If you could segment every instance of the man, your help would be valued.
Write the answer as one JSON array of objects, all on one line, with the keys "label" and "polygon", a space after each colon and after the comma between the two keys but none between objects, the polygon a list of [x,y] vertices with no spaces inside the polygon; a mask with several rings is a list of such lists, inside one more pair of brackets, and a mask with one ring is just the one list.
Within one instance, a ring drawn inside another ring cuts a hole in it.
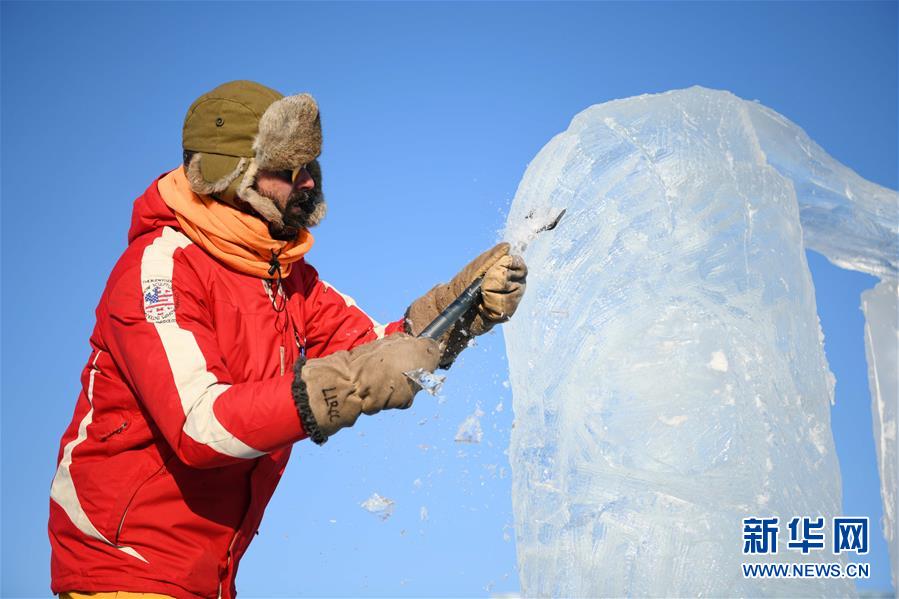
[{"label": "man", "polygon": [[[383,326],[373,321],[348,298],[325,283],[304,259],[314,240],[309,232],[326,214],[319,163],[321,132],[318,107],[310,95],[286,96],[253,82],[239,81],[223,85],[197,99],[186,114],[183,131],[184,165],[158,178],[135,203],[127,249],[114,267],[96,312],[97,319],[73,419],[63,436],[51,493],[49,531],[52,548],[52,591],[66,597],[103,597],[118,590],[172,597],[234,597],[236,571],[287,463],[292,443],[307,437],[319,445],[361,416],[393,408],[408,408],[419,388],[404,372],[448,368],[471,336],[481,334],[512,316],[525,290],[526,265],[502,243],[478,257],[447,284],[437,286],[409,306],[404,318]],[[484,275],[481,300],[438,342],[415,336],[475,278]]]}]

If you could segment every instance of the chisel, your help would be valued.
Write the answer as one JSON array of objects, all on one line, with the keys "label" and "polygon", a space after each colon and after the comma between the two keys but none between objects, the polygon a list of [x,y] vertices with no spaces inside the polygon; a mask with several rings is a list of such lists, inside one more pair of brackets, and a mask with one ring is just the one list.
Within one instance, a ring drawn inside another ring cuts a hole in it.
[{"label": "chisel", "polygon": [[[437,340],[462,317],[480,296],[483,279],[483,275],[476,279],[448,306],[420,333],[419,337],[428,338]],[[565,212],[564,208],[551,222],[538,229],[534,234],[555,229]]]}]

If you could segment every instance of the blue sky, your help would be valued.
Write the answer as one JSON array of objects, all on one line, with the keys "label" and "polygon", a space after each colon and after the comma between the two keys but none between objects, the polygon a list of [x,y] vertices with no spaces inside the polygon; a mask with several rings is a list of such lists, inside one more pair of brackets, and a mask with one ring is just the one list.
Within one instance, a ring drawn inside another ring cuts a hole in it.
[{"label": "blue sky", "polygon": [[[96,305],[109,271],[124,247],[132,202],[155,176],[179,163],[182,114],[195,97],[227,79],[252,78],[287,93],[311,91],[322,106],[324,187],[331,209],[308,260],[333,284],[382,321],[398,318],[408,303],[494,242],[526,165],[543,145],[585,107],[604,101],[698,84],[758,100],[792,119],[837,159],[878,184],[897,188],[897,3],[317,3],[2,3],[2,432],[2,596],[48,595],[48,493],[61,434],[71,417]],[[442,403],[421,395],[412,410],[365,420],[324,448],[300,444],[237,578],[241,595],[480,595],[517,590],[508,460],[505,454],[513,415],[501,334],[487,336],[451,371]],[[844,480],[844,514],[881,516],[858,294],[875,279],[836,268],[810,253],[828,358],[837,379],[834,432]],[[872,539],[872,576],[861,588],[889,590],[887,551],[876,526]],[[453,443],[457,426],[480,405],[485,440],[477,446]],[[396,500],[395,515],[383,522],[358,507],[373,491]]]}]

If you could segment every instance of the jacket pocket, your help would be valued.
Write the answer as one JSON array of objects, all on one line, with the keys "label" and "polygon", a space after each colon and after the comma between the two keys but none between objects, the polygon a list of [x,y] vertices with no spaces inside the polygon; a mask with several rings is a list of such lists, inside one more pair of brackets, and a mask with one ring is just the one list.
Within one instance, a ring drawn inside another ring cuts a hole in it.
[{"label": "jacket pocket", "polygon": [[150,474],[139,479],[136,485],[132,487],[132,492],[123,496],[124,501],[118,502],[118,509],[115,510],[114,516],[116,516],[111,524],[114,524],[114,538],[113,542],[116,546],[121,545],[120,539],[126,524],[128,513],[131,508],[136,502],[141,491],[166,468],[164,463],[153,469]]},{"label": "jacket pocket", "polygon": [[116,435],[120,434],[124,432],[128,426],[129,422],[127,419],[122,419],[121,423],[117,426],[107,431],[103,431],[98,433],[100,442],[106,442]]}]

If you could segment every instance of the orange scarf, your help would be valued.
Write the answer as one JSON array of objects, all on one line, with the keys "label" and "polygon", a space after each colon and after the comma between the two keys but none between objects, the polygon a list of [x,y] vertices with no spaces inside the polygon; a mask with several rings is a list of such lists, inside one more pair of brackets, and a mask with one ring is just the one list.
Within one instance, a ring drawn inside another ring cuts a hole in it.
[{"label": "orange scarf", "polygon": [[292,263],[301,259],[313,245],[314,238],[307,229],[303,228],[295,241],[285,242],[272,239],[264,221],[217,201],[209,196],[197,194],[192,190],[183,168],[179,167],[158,180],[158,189],[163,200],[173,210],[182,230],[191,240],[217,259],[234,269],[243,273],[263,278],[274,278],[278,274],[269,274],[273,251],[281,267],[281,273],[284,278],[289,275]]}]

